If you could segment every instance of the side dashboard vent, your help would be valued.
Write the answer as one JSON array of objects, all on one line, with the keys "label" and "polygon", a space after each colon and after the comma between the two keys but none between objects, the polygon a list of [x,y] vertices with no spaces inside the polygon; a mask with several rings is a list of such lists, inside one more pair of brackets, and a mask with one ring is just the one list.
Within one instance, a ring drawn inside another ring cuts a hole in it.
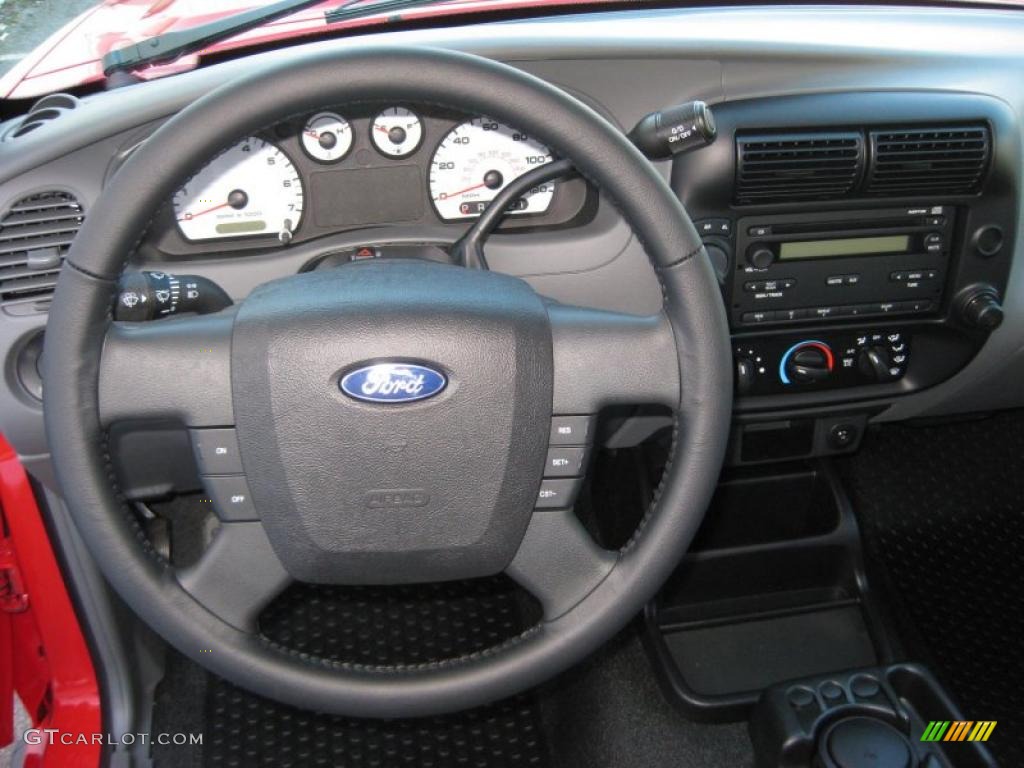
[{"label": "side dashboard vent", "polygon": [[865,154],[862,135],[857,132],[803,132],[789,134],[737,135],[737,170],[736,189],[737,203],[763,203],[781,201],[828,199],[846,196],[856,186],[862,175]]},{"label": "side dashboard vent", "polygon": [[84,219],[82,207],[75,197],[66,192],[50,191],[27,196],[13,204],[0,220],[0,304],[6,312],[13,314],[26,314],[47,311],[62,263]]},{"label": "side dashboard vent", "polygon": [[876,130],[869,133],[872,158],[866,190],[870,195],[915,195],[919,193],[970,194],[978,191],[988,165],[991,151],[989,131],[983,126],[943,127],[897,130]]}]

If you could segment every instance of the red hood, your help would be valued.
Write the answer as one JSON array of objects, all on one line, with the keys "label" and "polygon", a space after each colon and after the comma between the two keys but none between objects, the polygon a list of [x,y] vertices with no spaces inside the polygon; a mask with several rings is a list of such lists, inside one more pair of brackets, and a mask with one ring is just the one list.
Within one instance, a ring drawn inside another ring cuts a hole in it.
[{"label": "red hood", "polygon": [[[216,11],[210,11],[210,0],[103,0],[59,30],[0,78],[0,98],[31,98],[103,80],[102,59],[108,51],[163,33],[196,26],[261,5],[247,0],[226,0],[216,3]],[[326,0],[314,6],[229,39],[210,45],[198,54],[185,57],[170,64],[146,69],[138,75],[150,79],[195,68],[203,55],[321,33],[387,23],[395,14],[386,14],[326,25],[323,11],[339,6],[343,0]],[[401,15],[407,19],[448,16],[483,9],[492,10],[550,5],[594,4],[595,0],[450,0],[440,5],[411,9]]]}]

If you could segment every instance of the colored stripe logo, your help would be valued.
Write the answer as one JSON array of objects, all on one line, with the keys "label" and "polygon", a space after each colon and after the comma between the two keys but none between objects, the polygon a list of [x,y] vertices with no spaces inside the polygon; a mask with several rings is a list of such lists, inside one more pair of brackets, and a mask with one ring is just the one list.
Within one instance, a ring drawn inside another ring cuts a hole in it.
[{"label": "colored stripe logo", "polygon": [[921,741],[928,742],[943,741],[947,742],[958,741],[972,741],[983,742],[988,740],[997,725],[997,721],[931,721],[922,735]]}]

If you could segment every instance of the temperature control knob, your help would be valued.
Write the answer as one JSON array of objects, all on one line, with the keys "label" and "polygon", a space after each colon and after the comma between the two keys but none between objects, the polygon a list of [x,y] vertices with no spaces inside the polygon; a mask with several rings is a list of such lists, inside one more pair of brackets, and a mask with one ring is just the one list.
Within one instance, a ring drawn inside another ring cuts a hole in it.
[{"label": "temperature control knob", "polygon": [[806,383],[821,381],[828,378],[832,373],[834,366],[834,356],[830,347],[823,342],[815,340],[809,340],[796,343],[782,356],[779,373],[781,381],[785,384]]}]

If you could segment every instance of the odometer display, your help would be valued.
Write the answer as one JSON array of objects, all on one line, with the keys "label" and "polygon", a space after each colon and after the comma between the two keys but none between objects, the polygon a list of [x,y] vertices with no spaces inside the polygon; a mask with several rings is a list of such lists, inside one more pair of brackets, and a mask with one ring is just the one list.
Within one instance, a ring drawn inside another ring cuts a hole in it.
[{"label": "odometer display", "polygon": [[[506,124],[481,117],[463,123],[451,130],[440,143],[431,161],[428,192],[441,219],[454,220],[479,216],[489,202],[510,182],[533,168],[550,162],[552,158],[550,148]],[[550,208],[557,182],[548,182],[532,189],[509,207],[509,214],[516,215],[544,213]]]},{"label": "odometer display", "polygon": [[191,178],[173,197],[173,207],[178,227],[184,237],[192,241],[260,235],[272,235],[287,243],[301,221],[304,198],[301,179],[291,160],[275,145],[254,136],[239,142],[215,158]]}]

